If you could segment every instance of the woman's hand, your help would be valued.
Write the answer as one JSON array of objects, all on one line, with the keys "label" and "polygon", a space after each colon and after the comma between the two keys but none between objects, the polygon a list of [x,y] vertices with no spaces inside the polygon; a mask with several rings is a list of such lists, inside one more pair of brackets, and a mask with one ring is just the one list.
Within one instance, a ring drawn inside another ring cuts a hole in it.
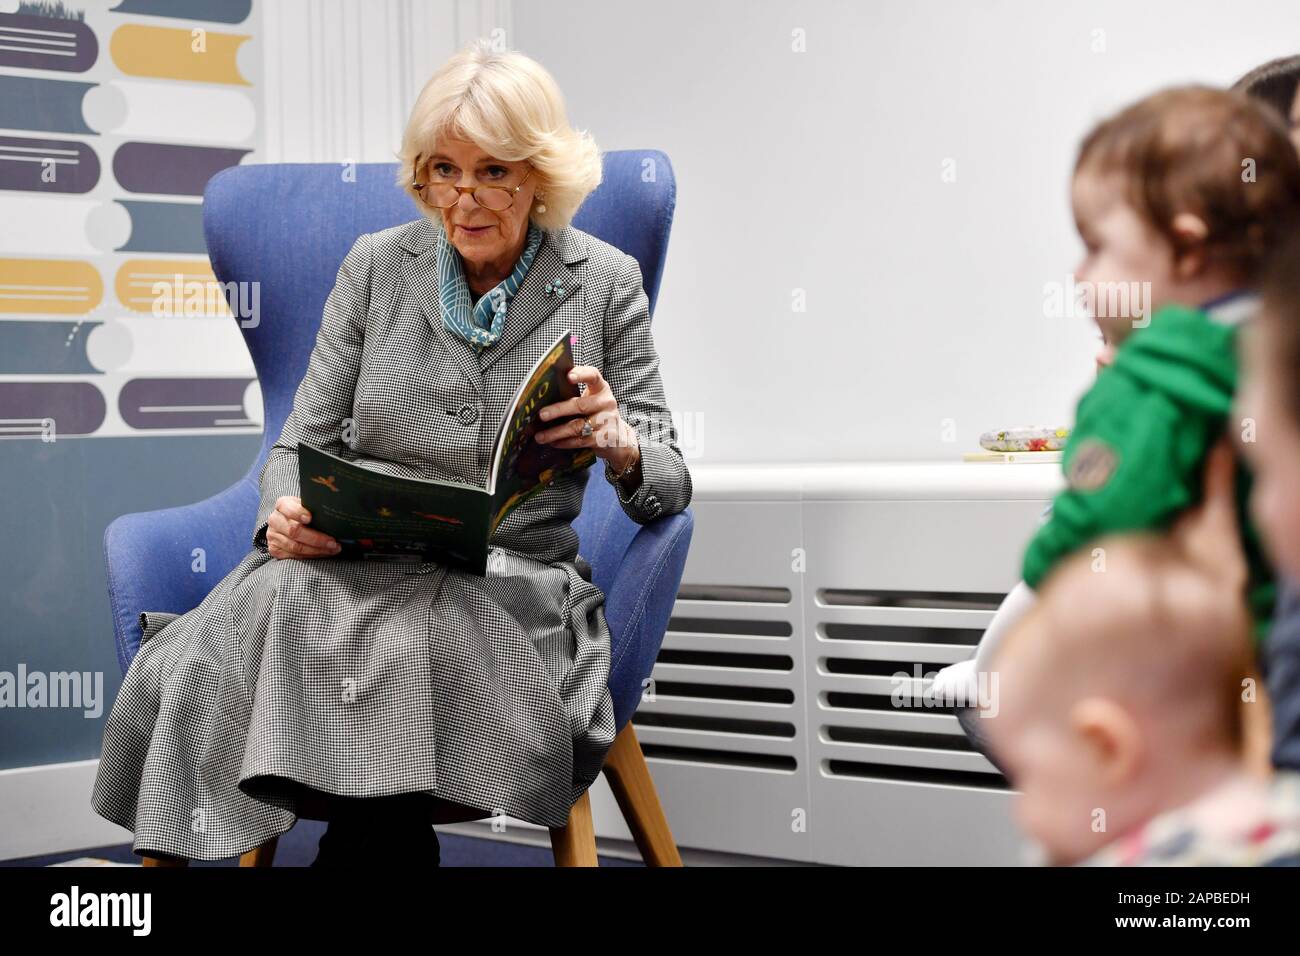
[{"label": "woman's hand", "polygon": [[277,559],[296,558],[302,559],[336,555],[341,548],[334,538],[322,532],[306,527],[312,516],[303,506],[298,496],[282,496],[276,500],[276,507],[269,517],[266,537],[269,553]]},{"label": "woman's hand", "polygon": [[[535,440],[552,444],[558,448],[591,447],[597,456],[608,460],[611,468],[619,474],[639,459],[640,453],[636,430],[620,417],[615,396],[600,371],[593,366],[578,365],[569,372],[570,381],[586,384],[586,391],[582,395],[544,407],[538,414],[543,422],[571,416],[577,417],[536,433]],[[586,420],[591,422],[592,434],[583,438],[581,433]]]}]

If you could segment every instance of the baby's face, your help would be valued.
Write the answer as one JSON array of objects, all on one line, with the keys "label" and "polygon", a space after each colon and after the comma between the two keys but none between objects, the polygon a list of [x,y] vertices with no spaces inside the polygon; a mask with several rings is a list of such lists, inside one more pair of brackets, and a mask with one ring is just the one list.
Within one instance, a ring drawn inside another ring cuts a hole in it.
[{"label": "baby's face", "polygon": [[1072,184],[1072,204],[1077,228],[1086,250],[1074,273],[1076,283],[1092,289],[1093,316],[1103,339],[1097,358],[1098,369],[1109,365],[1122,341],[1165,300],[1164,290],[1173,282],[1173,254],[1168,241],[1147,224],[1127,202],[1120,177],[1081,171]]},{"label": "baby's face", "polygon": [[[997,757],[1008,772],[1012,786],[1019,792],[1015,802],[1015,815],[1022,830],[1042,848],[1051,864],[1066,865],[1075,863],[1098,851],[1113,838],[1105,809],[1116,804],[1107,792],[1104,769],[1098,766],[1095,749],[1070,724],[1063,712],[1040,696],[1037,705],[1021,707],[1003,695],[1001,713],[990,719],[990,739]],[[1013,677],[1003,674],[1003,684]]]},{"label": "baby's face", "polygon": [[[1243,338],[1244,376],[1237,400],[1236,421],[1254,424],[1252,441],[1241,441],[1239,445],[1253,472],[1251,511],[1275,564],[1293,580],[1300,580],[1300,430],[1286,406],[1284,374],[1273,361],[1275,351],[1268,342],[1267,327],[1257,323],[1245,331]],[[1242,436],[1250,434],[1243,426]]]}]

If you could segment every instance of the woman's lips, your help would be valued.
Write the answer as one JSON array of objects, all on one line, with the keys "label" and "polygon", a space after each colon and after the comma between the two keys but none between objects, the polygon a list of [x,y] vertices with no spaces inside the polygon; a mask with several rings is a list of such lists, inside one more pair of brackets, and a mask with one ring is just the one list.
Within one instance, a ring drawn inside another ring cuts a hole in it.
[{"label": "woman's lips", "polygon": [[458,227],[461,231],[473,234],[478,234],[486,231],[492,227],[488,225],[473,227],[475,226],[458,225]]}]

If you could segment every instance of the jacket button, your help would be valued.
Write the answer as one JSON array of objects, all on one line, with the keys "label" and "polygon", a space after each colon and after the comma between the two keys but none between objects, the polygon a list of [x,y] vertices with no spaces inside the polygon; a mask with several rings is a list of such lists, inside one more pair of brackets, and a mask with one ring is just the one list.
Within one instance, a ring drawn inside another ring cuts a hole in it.
[{"label": "jacket button", "polygon": [[466,403],[461,406],[458,411],[458,417],[461,422],[466,425],[471,424],[477,420],[478,416],[478,409],[472,404]]}]

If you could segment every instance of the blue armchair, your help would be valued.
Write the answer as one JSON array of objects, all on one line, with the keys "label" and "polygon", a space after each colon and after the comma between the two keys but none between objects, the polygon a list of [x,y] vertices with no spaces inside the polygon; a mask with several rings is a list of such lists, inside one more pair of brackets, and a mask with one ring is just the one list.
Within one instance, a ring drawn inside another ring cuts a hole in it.
[{"label": "blue armchair", "polygon": [[[418,215],[407,196],[394,186],[394,164],[359,164],[346,179],[338,163],[235,166],[214,176],[205,190],[204,227],[211,262],[219,282],[260,281],[260,322],[241,329],[260,378],[265,412],[265,435],[258,456],[238,483],[210,498],[192,505],[119,517],[107,528],[104,541],[108,583],[119,661],[124,673],[140,647],[142,611],[187,612],[248,553],[259,500],[258,477],[272,444],[278,438],[307,364],[325,302],[340,262],[357,236],[409,221]],[[613,636],[610,687],[619,732],[605,764],[605,773],[645,860],[652,865],[681,865],[630,721],[660,648],[682,575],[693,526],[690,510],[641,526],[626,518],[600,468],[592,468],[576,529],[595,582],[606,593],[606,615]],[[574,224],[637,257],[653,314],[675,206],[675,182],[668,156],[656,150],[606,152],[603,183],[584,203]],[[587,794],[572,809],[568,827],[551,832],[557,865],[596,865],[596,849]],[[274,841],[242,857],[240,865],[269,866],[275,850]],[[207,574],[193,574],[191,563],[197,537],[205,553]]]}]

